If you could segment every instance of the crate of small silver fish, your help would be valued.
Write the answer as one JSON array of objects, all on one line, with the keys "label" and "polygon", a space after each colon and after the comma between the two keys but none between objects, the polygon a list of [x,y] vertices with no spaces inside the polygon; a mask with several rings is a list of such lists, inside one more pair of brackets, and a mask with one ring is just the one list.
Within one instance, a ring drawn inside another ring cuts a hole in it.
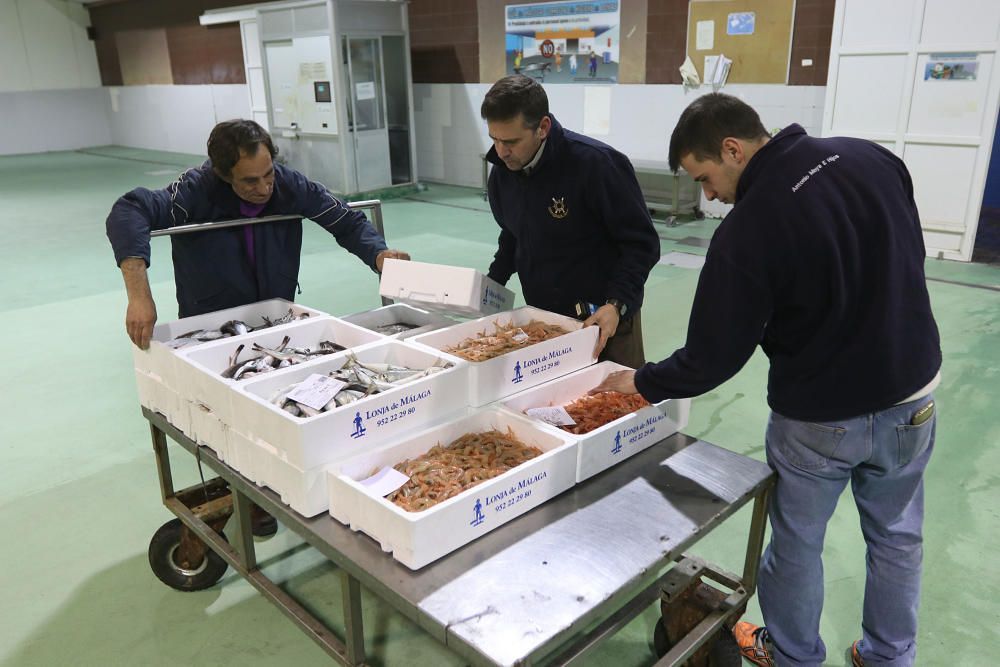
[{"label": "crate of small silver fish", "polygon": [[304,471],[378,446],[412,431],[446,419],[467,407],[468,383],[468,364],[398,341],[386,341],[359,349],[335,354],[321,360],[240,384],[232,391],[232,413],[239,418],[231,427],[253,441],[262,442],[274,449],[276,456]]},{"label": "crate of small silver fish", "polygon": [[405,339],[420,334],[454,325],[456,321],[439,313],[434,313],[401,303],[395,303],[370,310],[361,312],[346,316],[343,319],[381,334],[398,339]]},{"label": "crate of small silver fish", "polygon": [[159,324],[154,327],[148,350],[142,350],[136,346],[132,347],[140,404],[164,415],[176,426],[185,432],[189,431],[188,400],[181,397],[177,366],[178,349],[190,350],[209,342],[248,334],[271,328],[277,329],[306,319],[327,316],[323,312],[281,299],[273,299]]},{"label": "crate of small silver fish", "polygon": [[613,362],[605,361],[506,398],[500,404],[502,408],[538,421],[540,428],[558,431],[578,443],[577,482],[582,481],[620,462],[684,428],[687,424],[691,399],[672,399],[650,404],[640,395],[611,392],[589,395],[589,391],[601,383],[612,373],[631,369]]},{"label": "crate of small silver fish", "polygon": [[488,408],[477,410],[376,451],[365,453],[331,466],[328,476],[330,515],[373,538],[398,561],[416,570],[472,541],[575,485],[576,444],[562,435],[542,430],[525,418],[497,409]]},{"label": "crate of small silver fish", "polygon": [[208,409],[227,426],[237,427],[242,416],[232,411],[231,397],[233,386],[261,376],[320,361],[332,354],[386,340],[384,336],[330,316],[314,317],[285,326],[203,344],[190,350],[179,349],[177,366],[181,394],[193,403],[201,405]]}]

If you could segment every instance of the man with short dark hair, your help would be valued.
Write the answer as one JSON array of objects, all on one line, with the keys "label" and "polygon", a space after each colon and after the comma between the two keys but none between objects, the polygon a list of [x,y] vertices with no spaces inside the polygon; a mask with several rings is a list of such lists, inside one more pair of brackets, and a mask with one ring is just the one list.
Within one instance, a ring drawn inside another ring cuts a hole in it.
[{"label": "man with short dark hair", "polygon": [[[150,259],[150,231],[194,223],[272,215],[299,215],[314,220],[334,236],[337,242],[377,272],[388,257],[408,259],[407,253],[390,249],[362,212],[350,210],[324,187],[292,169],[272,162],[277,152],[267,131],[251,120],[231,120],[216,124],[207,142],[209,160],[200,167],[187,170],[165,189],[153,191],[140,187],[117,199],[106,221],[106,229],[125,282],[128,298],[126,330],[134,344],[146,350],[157,317],[146,274]],[[171,236],[179,314],[182,318],[271,298],[293,299],[297,285],[302,237],[302,223],[274,222]]]},{"label": "man with short dark hair", "polygon": [[851,483],[869,553],[861,639],[851,646],[852,663],[905,666],[914,664],[922,557],[923,473],[933,451],[936,421],[932,392],[940,381],[941,350],[924,277],[925,250],[909,172],[899,158],[876,143],[850,138],[813,139],[794,123],[770,138],[753,109],[735,97],[709,93],[685,109],[671,138],[669,161],[675,171],[680,165],[701,184],[707,197],[736,205],[714,233],[697,287],[685,346],[664,361],[612,375],[593,391],[640,392],[649,402],[704,394],[736,374],[760,345],[770,360],[767,398],[772,411],[766,434],[766,456],[778,479],[769,510],[772,538],[761,560],[759,595],[766,628],[742,622],[733,630],[745,658],[759,665],[821,665],[827,656],[819,631],[824,592],[822,555],[826,526],[847,483]]},{"label": "man with short dark hair", "polygon": [[486,157],[494,165],[487,190],[492,211],[501,230],[489,277],[504,285],[514,272],[518,273],[526,304],[565,315],[585,318],[585,324],[600,327],[596,355],[634,368],[644,363],[640,316],[645,280],[659,258],[659,242],[630,162],[624,155],[605,144],[563,128],[549,111],[547,96],[539,82],[520,74],[499,80],[486,95],[481,108],[493,145]]}]

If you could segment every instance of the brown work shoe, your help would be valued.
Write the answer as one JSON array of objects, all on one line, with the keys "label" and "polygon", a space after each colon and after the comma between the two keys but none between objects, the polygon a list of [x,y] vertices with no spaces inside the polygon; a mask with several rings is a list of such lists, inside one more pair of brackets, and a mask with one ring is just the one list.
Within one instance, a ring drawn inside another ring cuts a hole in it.
[{"label": "brown work shoe", "polygon": [[742,657],[751,662],[762,667],[774,667],[775,663],[772,656],[770,639],[766,627],[754,625],[748,622],[740,621],[733,627],[733,635],[739,647]]},{"label": "brown work shoe", "polygon": [[861,640],[857,640],[852,644],[851,651],[851,658],[853,667],[864,667],[864,662],[860,654],[859,648],[859,644]]}]

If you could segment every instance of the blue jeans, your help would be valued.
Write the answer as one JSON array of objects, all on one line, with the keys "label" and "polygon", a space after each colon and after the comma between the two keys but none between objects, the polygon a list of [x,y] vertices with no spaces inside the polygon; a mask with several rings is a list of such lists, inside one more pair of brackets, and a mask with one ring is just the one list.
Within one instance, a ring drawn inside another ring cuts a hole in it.
[{"label": "blue jeans", "polygon": [[762,557],[759,581],[759,599],[764,621],[774,644],[777,665],[820,665],[826,659],[826,648],[818,633],[824,598],[822,551],[827,524],[848,481],[851,485],[867,547],[867,573],[863,614],[861,653],[866,665],[910,666],[914,663],[922,558],[923,474],[933,449],[937,414],[919,426],[909,424],[914,414],[933,399],[929,396],[885,410],[836,422],[810,423],[790,419],[772,412],[767,430],[766,447],[767,461],[778,475],[769,510],[772,538]]}]

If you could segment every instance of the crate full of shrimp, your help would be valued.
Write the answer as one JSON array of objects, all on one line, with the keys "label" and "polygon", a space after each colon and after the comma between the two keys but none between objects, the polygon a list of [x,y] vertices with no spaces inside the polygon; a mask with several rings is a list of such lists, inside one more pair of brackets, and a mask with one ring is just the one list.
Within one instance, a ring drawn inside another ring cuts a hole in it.
[{"label": "crate full of shrimp", "polygon": [[691,399],[666,400],[651,405],[638,394],[627,395],[614,392],[605,392],[591,396],[587,393],[597,386],[611,373],[631,369],[609,361],[605,361],[513,396],[501,403],[503,409],[533,419],[542,428],[563,434],[578,443],[577,482],[582,481],[620,462],[684,428],[687,424]]},{"label": "crate full of shrimp", "polygon": [[344,320],[353,323],[389,337],[403,340],[424,333],[454,325],[456,321],[438,313],[433,313],[402,303],[395,303],[343,317]]},{"label": "crate full of shrimp", "polygon": [[241,383],[303,364],[311,364],[332,354],[386,340],[384,336],[334,317],[324,316],[311,318],[283,327],[256,332],[236,338],[211,342],[187,351],[181,350],[178,355],[178,378],[182,395],[193,403],[204,406],[226,425],[239,429],[243,416],[232,412],[232,389]]},{"label": "crate full of shrimp", "polygon": [[414,337],[411,341],[469,361],[470,406],[478,407],[595,363],[594,349],[599,334],[598,327],[583,327],[581,321],[532,307],[523,307],[509,312],[482,318]]},{"label": "crate full of shrimp", "polygon": [[561,434],[539,428],[534,422],[505,411],[486,408],[432,428],[399,443],[331,466],[328,478],[330,514],[339,521],[374,538],[386,552],[411,569],[418,569],[457,549],[574,486],[577,444]]},{"label": "crate full of shrimp", "polygon": [[279,457],[300,469],[305,470],[365,451],[435,423],[441,422],[466,408],[468,389],[468,363],[399,341],[387,340],[355,351],[338,353],[319,361],[249,381],[236,387],[231,395],[233,414],[239,417],[233,428],[244,435],[275,448]]},{"label": "crate full of shrimp", "polygon": [[458,314],[472,317],[512,310],[514,303],[514,293],[475,269],[471,268],[392,259],[385,259],[380,280],[380,294],[397,302],[401,302],[432,311]]},{"label": "crate full of shrimp", "polygon": [[158,324],[154,327],[149,346],[145,351],[133,345],[133,359],[136,370],[154,378],[175,392],[179,390],[176,362],[179,350],[190,350],[212,341],[244,335],[272,327],[277,329],[289,324],[307,319],[325,316],[322,312],[281,299],[273,299]]}]

